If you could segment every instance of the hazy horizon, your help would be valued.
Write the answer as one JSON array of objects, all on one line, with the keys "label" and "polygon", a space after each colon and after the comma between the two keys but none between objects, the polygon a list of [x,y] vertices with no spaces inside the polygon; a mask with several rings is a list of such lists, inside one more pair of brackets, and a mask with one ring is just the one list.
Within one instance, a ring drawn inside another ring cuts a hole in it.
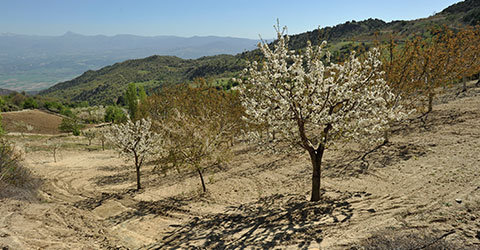
[{"label": "hazy horizon", "polygon": [[76,1],[48,0],[44,1],[26,0],[2,0],[0,4],[0,34],[5,33],[46,36],[61,36],[69,31],[88,36],[103,35],[107,36],[124,35],[131,35],[148,37],[163,36],[191,37],[200,36],[212,36],[257,39],[261,36],[267,38],[276,36],[272,26],[279,19],[281,25],[288,26],[290,35],[313,30],[319,27],[333,26],[352,20],[360,21],[370,18],[377,18],[388,22],[394,20],[410,20],[429,16],[444,9],[459,0],[433,0],[417,1],[411,0],[390,2],[377,0],[357,1],[350,0],[332,1],[319,1],[309,0],[294,4],[285,0],[270,0],[258,1],[248,0],[227,1],[215,0],[195,1],[191,0],[179,1],[170,0],[160,1],[149,0],[138,2],[125,0],[115,1],[111,0],[101,1],[88,0]]},{"label": "hazy horizon", "polygon": [[84,34],[72,31],[69,30],[62,34],[58,35],[50,35],[28,34],[21,33],[5,32],[1,32],[0,35],[1,36],[15,35],[20,36],[25,36],[52,37],[60,37],[68,35],[76,35],[92,37],[97,36],[111,37],[122,36],[131,36],[149,38],[169,37],[180,38],[186,38],[184,39],[193,38],[214,37],[225,38],[242,39],[255,40],[259,40],[259,38],[254,39],[252,38],[237,37],[229,36],[207,35],[198,35],[188,36],[166,35],[140,35],[123,33],[111,35],[97,34],[88,35],[90,34]]}]

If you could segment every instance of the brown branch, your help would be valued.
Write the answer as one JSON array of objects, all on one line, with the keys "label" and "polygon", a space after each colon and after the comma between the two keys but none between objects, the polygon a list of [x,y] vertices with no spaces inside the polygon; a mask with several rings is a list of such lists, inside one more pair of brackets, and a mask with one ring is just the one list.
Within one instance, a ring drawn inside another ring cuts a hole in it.
[{"label": "brown branch", "polygon": [[425,249],[430,246],[431,246],[439,241],[444,238],[456,232],[453,230],[451,231],[450,231],[444,234],[438,238],[434,240],[429,243],[417,248],[413,248],[410,250],[416,250]]}]

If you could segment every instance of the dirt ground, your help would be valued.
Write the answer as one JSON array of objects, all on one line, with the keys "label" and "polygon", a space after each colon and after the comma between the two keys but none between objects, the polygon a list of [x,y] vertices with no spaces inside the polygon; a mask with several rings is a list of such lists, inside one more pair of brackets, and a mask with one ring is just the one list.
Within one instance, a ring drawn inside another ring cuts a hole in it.
[{"label": "dirt ground", "polygon": [[283,249],[351,249],[361,241],[382,230],[427,232],[438,237],[449,233],[445,240],[472,249],[480,249],[480,88],[471,87],[466,93],[443,96],[425,120],[413,119],[407,124],[396,127],[389,143],[366,155],[354,145],[346,145],[337,150],[327,150],[324,161],[322,185],[325,190],[324,201],[317,203],[308,202],[311,180],[311,168],[307,154],[284,156],[256,154],[252,147],[244,144],[235,146],[233,159],[228,163],[209,169],[205,175],[208,192],[203,195],[197,175],[190,171],[158,173],[151,164],[142,169],[143,191],[135,191],[135,172],[131,162],[126,162],[110,149],[102,151],[98,145],[88,146],[85,139],[70,137],[59,138],[66,144],[58,151],[56,163],[50,151],[41,149],[41,138],[16,137],[18,147],[26,151],[25,164],[43,183],[36,193],[20,190],[2,198],[0,204],[0,248],[15,249]]},{"label": "dirt ground", "polygon": [[[57,115],[52,114],[39,110],[24,110],[20,111],[6,112],[1,113],[2,117],[3,117],[2,122],[4,129],[8,132],[28,133],[35,134],[59,134],[61,133],[58,128],[62,120],[62,117]],[[29,131],[27,124],[31,126]]]}]

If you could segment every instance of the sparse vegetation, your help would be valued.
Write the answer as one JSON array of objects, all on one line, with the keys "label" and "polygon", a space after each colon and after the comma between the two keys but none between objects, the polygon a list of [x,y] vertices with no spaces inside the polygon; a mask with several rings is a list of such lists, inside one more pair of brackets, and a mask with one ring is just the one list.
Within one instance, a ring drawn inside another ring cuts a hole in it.
[{"label": "sparse vegetation", "polygon": [[46,141],[46,146],[47,144],[48,149],[52,154],[54,162],[57,162],[57,156],[58,150],[59,150],[61,146],[60,142],[56,139],[55,138],[51,138]]},{"label": "sparse vegetation", "polygon": [[30,171],[23,166],[21,162],[23,156],[18,152],[17,152],[11,142],[4,138],[5,137],[0,136],[0,192],[2,192],[6,185],[23,186],[31,184],[32,179]]},{"label": "sparse vegetation", "polygon": [[179,87],[164,89],[161,95],[151,96],[140,108],[140,113],[153,119],[154,130],[162,135],[164,142],[164,150],[169,153],[159,158],[159,162],[176,168],[183,167],[190,168],[198,173],[202,186],[203,192],[207,192],[203,175],[206,168],[228,160],[230,151],[232,138],[239,136],[244,125],[241,118],[244,114],[237,93],[218,90],[213,86],[209,86],[204,79],[195,79],[193,86],[183,85]]},{"label": "sparse vegetation", "polygon": [[[480,27],[474,28],[473,27],[460,29],[455,31],[446,27],[439,29],[431,29],[432,36],[429,38],[418,37],[412,40],[407,41],[401,45],[396,45],[392,37],[387,49],[388,53],[385,59],[385,68],[387,81],[397,94],[406,97],[405,100],[416,106],[418,110],[422,110],[426,113],[432,112],[433,102],[434,98],[437,94],[439,86],[445,88],[456,81],[460,81],[477,73],[480,72]],[[420,106],[416,101],[420,100]]]}]

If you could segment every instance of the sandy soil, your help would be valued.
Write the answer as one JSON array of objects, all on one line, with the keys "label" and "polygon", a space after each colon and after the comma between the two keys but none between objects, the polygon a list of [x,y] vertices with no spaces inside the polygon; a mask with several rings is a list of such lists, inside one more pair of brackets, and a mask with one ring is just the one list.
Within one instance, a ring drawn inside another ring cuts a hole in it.
[{"label": "sandy soil", "polygon": [[[242,248],[253,249],[348,249],[377,232],[387,229],[399,232],[410,230],[426,231],[439,236],[452,231],[445,239],[473,249],[480,249],[480,88],[470,88],[467,93],[442,97],[426,120],[412,119],[409,124],[396,127],[389,143],[366,155],[353,145],[347,145],[338,151],[328,150],[325,155],[322,185],[325,189],[324,200],[318,203],[308,202],[311,177],[311,169],[307,154],[280,156],[258,154],[248,145],[236,145],[232,162],[209,169],[205,175],[208,193],[202,194],[198,176],[188,171],[161,173],[155,172],[153,164],[142,168],[143,191],[135,191],[135,173],[131,162],[125,162],[112,150],[101,151],[98,147],[87,147],[84,139],[64,138],[77,145],[59,149],[57,162],[53,162],[51,152],[39,150],[26,151],[25,164],[44,182],[36,194],[20,190],[17,194],[2,198],[0,205],[0,247],[15,249],[234,249]],[[27,142],[31,146],[36,142]]]},{"label": "sandy soil", "polygon": [[[62,120],[61,116],[56,115],[39,110],[24,110],[20,111],[6,112],[1,113],[3,118],[2,122],[4,129],[8,132],[30,133],[47,134],[59,134],[61,133],[58,128]],[[27,130],[27,125],[32,125],[31,130]]]}]

